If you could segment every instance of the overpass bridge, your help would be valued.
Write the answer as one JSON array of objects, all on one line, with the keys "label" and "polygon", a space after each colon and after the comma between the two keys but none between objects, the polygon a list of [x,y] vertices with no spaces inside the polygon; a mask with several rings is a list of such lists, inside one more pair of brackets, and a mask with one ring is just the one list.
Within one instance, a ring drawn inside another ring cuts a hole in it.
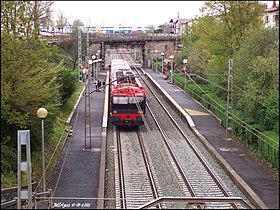
[{"label": "overpass bridge", "polygon": [[124,48],[137,49],[139,50],[141,54],[140,56],[142,61],[141,62],[144,67],[150,67],[151,61],[153,58],[155,49],[157,49],[159,53],[163,52],[167,55],[168,54],[172,54],[178,50],[178,46],[180,43],[180,36],[175,34],[150,34],[147,33],[143,34],[109,34],[95,35],[90,37],[91,42],[100,46],[99,49],[101,53],[101,57],[105,60],[105,53],[106,49],[116,48],[120,47]]},{"label": "overpass bridge", "polygon": [[[151,55],[154,50],[157,49],[159,53],[163,52],[167,55],[168,53],[171,54],[178,50],[178,46],[180,43],[180,36],[176,34],[154,34],[145,33],[141,34],[89,34],[89,42],[93,44],[92,50],[92,54],[95,54],[94,51],[97,51],[96,47],[100,50],[102,59],[105,59],[105,53],[106,49],[113,48],[123,47],[123,48],[127,47],[131,49],[136,48],[141,51],[141,56],[142,62],[145,67],[148,67],[148,60],[153,55]],[[69,35],[61,35],[54,37],[50,37],[46,40],[47,44],[52,44],[57,42],[68,41],[75,39],[77,39],[77,36]],[[86,40],[87,34],[82,34],[82,40]]]}]

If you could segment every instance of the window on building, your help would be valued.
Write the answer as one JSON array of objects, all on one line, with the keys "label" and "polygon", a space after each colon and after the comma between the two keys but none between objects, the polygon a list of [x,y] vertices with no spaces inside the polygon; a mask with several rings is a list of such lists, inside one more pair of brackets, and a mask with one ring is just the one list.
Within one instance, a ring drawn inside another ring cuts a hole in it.
[{"label": "window on building", "polygon": [[268,23],[269,21],[269,16],[267,14],[265,17],[265,23]]},{"label": "window on building", "polygon": [[279,14],[277,14],[273,16],[273,22],[279,22]]}]

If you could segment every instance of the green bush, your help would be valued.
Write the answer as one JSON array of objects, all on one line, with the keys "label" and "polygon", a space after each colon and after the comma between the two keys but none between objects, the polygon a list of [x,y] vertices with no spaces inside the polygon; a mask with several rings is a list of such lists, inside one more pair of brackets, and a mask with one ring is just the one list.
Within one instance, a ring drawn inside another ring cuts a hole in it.
[{"label": "green bush", "polygon": [[[17,169],[17,164],[14,163],[17,163],[17,156],[16,149],[7,145],[6,145],[1,142],[1,175],[2,173],[4,174],[12,171],[16,171]],[[4,139],[3,141],[5,141]]]},{"label": "green bush", "polygon": [[62,97],[62,101],[64,101],[68,99],[75,91],[77,87],[78,75],[78,71],[73,71],[72,69],[68,68],[64,68],[62,74],[61,76],[60,74],[60,78],[62,85],[60,91]]}]

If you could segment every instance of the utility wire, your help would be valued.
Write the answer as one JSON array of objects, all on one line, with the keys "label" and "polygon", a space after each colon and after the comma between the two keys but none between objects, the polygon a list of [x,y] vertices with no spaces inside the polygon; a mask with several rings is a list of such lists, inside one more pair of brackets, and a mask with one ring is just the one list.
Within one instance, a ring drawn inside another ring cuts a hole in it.
[{"label": "utility wire", "polygon": [[[248,124],[232,113],[231,114],[236,120],[233,119],[235,122],[239,124],[247,130],[252,133],[252,131],[247,128],[248,127],[250,128],[260,135],[266,138],[272,142],[278,145],[279,145],[279,142],[278,142],[271,138],[265,135],[254,128]],[[218,109],[221,113],[223,111],[227,111],[226,108],[225,108],[214,99],[201,88],[189,75],[190,80],[193,81],[196,86],[205,94],[214,102],[223,109],[222,110]],[[262,140],[267,143],[268,142],[263,139]],[[247,126],[247,127],[244,126],[244,124]],[[239,123],[242,122],[243,124]],[[241,122],[238,122],[239,121]]]},{"label": "utility wire", "polygon": [[[256,102],[260,104],[264,107],[270,110],[278,116],[279,116],[279,113],[276,112],[269,107],[265,105],[258,101],[256,101],[256,99],[251,96],[246,92],[237,86],[234,86],[234,88],[236,88],[240,90],[244,94],[247,96],[248,96]],[[203,64],[208,68],[216,73],[217,73],[216,70],[208,66],[195,52],[191,49],[190,48],[190,52],[198,58],[201,62]],[[212,83],[212,82],[196,74],[196,76],[202,79],[211,83]]]},{"label": "utility wire", "polygon": [[234,87],[241,91],[243,91],[243,95],[244,93],[247,97],[248,96],[256,102],[258,103],[267,109],[268,109],[278,116],[279,116],[279,113],[276,112],[269,107],[258,101],[247,93],[247,92],[236,86]]}]

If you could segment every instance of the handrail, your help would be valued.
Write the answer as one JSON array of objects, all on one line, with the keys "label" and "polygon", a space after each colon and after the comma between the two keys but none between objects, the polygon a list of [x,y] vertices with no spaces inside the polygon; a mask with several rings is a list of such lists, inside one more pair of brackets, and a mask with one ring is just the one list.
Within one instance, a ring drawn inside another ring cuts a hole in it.
[{"label": "handrail", "polygon": [[239,203],[243,205],[246,209],[251,209],[252,207],[248,204],[240,197],[160,197],[143,205],[137,208],[140,209],[146,209],[152,207],[159,204],[159,203],[166,202],[185,202],[189,205],[194,205],[198,204],[201,205],[205,205],[206,202],[219,202],[226,203],[224,202],[235,203]]}]

